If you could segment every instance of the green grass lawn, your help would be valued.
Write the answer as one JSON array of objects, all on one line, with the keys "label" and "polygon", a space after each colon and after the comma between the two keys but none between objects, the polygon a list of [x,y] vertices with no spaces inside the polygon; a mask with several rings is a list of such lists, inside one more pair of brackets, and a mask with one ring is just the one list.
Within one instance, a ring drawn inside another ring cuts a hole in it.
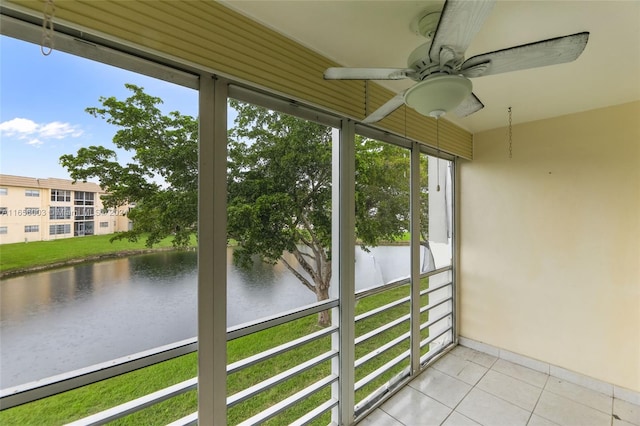
[{"label": "green grass lawn", "polygon": [[[136,242],[130,242],[126,240],[109,241],[114,235],[107,235],[76,237],[47,241],[7,244],[0,246],[0,272],[7,272],[19,270],[35,266],[49,265],[79,259],[89,259],[99,256],[109,255],[121,252],[139,251],[148,249],[145,245],[145,238],[141,238]],[[153,247],[156,248],[172,248],[172,238],[168,237]],[[192,244],[195,246],[195,236]]]},{"label": "green grass lawn", "polygon": [[[197,376],[197,359],[194,353],[22,406],[0,412],[0,425],[60,425],[92,414]],[[227,376],[228,396],[233,394],[327,351],[332,347],[330,337],[325,337],[241,371]],[[304,318],[228,342],[227,349],[228,363],[234,362],[318,330],[316,314]],[[262,411],[277,402],[330,374],[330,360],[304,373],[229,409],[227,422],[231,425],[241,422]],[[173,398],[112,423],[116,425],[163,425],[197,411],[197,394],[193,391],[186,394]],[[288,424],[331,397],[328,387],[265,423],[272,425]],[[409,286],[405,285],[361,300],[356,307],[356,315],[403,297],[409,294]],[[406,303],[356,324],[356,335],[361,335],[409,312],[409,305]],[[410,329],[406,322],[356,347],[356,358],[360,357]],[[356,381],[368,374],[408,348],[408,339],[404,344],[384,353],[356,370]],[[359,401],[409,364],[406,361],[364,388],[355,395]],[[331,414],[327,413],[313,424],[329,424]],[[424,279],[421,286],[425,289],[429,281]],[[429,303],[424,297],[421,304]]]},{"label": "green grass lawn", "polygon": [[[0,425],[61,425],[129,401],[191,378],[197,376],[197,354],[194,353],[22,406],[0,412]],[[0,272],[19,270],[34,265],[48,265],[78,259],[90,259],[119,252],[133,252],[147,249],[143,239],[133,243],[125,240],[110,242],[111,235],[105,235],[47,241],[4,245],[0,249]],[[331,349],[331,337],[325,337],[241,371],[227,376],[228,395],[232,395]],[[316,314],[229,342],[227,348],[229,364],[318,330]],[[311,369],[227,410],[229,424],[237,424],[330,374],[330,360]],[[197,393],[192,391],[148,408],[112,423],[116,425],[162,425],[197,411]],[[267,422],[272,425],[288,424],[331,397],[328,387]],[[360,300],[356,307],[356,315],[363,313],[408,295],[410,286],[406,285]],[[409,303],[404,304],[356,324],[356,335],[360,336],[409,312]],[[409,323],[405,322],[356,346],[356,359],[409,330]],[[356,382],[408,348],[408,340],[377,357],[356,370]],[[356,393],[356,401],[360,401],[408,365],[408,359]],[[173,245],[168,237],[155,247],[168,248]],[[327,413],[313,424],[327,424],[331,419]],[[429,280],[423,280],[421,287],[426,288]],[[425,298],[420,302],[424,305],[429,301]],[[428,320],[425,313],[421,321]]]}]

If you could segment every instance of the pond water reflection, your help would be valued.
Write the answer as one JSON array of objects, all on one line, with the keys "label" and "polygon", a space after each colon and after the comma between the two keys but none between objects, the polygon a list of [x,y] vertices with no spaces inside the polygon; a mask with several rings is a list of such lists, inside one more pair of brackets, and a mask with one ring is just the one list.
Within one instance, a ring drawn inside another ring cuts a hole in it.
[{"label": "pond water reflection", "polygon": [[[0,282],[0,388],[10,387],[196,336],[197,332],[197,257],[195,252],[159,252],[73,266],[6,279]],[[239,270],[232,263],[232,248],[228,252],[228,327],[315,302],[315,295],[300,284],[284,266],[256,263],[251,270]],[[356,266],[357,288],[371,287],[409,273],[409,248],[405,246],[375,247],[369,254],[357,249]]]}]

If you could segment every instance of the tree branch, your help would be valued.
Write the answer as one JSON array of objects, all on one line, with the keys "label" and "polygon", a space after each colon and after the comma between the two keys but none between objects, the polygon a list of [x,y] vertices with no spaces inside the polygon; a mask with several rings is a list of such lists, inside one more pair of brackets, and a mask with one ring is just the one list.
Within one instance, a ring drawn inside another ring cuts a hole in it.
[{"label": "tree branch", "polygon": [[315,236],[311,225],[308,220],[303,213],[300,217],[303,223],[305,228],[309,233],[312,239],[313,244],[309,247],[314,251],[317,270],[322,274],[322,262],[326,262],[326,255],[325,251],[320,244]]},{"label": "tree branch", "polygon": [[315,283],[321,282],[321,277],[318,273],[321,271],[316,272],[306,259],[302,255],[300,251],[296,248],[292,253],[296,258],[301,267],[309,274],[314,282]]},{"label": "tree branch", "polygon": [[317,290],[315,286],[311,284],[308,280],[290,265],[287,260],[283,257],[279,258],[283,263],[300,281],[300,282],[310,290],[315,293],[317,293]]}]

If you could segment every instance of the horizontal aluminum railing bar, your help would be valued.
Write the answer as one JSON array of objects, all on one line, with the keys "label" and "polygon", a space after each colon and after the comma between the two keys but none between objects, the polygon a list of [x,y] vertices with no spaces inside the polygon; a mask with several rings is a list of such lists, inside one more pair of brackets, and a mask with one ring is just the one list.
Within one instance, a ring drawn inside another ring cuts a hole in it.
[{"label": "horizontal aluminum railing bar", "polygon": [[396,326],[410,319],[410,314],[406,314],[394,320],[363,335],[356,338],[355,343],[356,345],[365,341],[375,336]]},{"label": "horizontal aluminum railing bar", "polygon": [[365,319],[385,311],[406,303],[410,301],[410,296],[407,296],[377,308],[371,310],[359,315],[355,317],[354,321],[357,322]]},{"label": "horizontal aluminum railing bar", "polygon": [[[189,385],[190,387],[183,389],[177,385],[160,391],[96,414],[80,420],[72,425],[74,426],[87,425],[99,425],[122,417],[179,394],[195,388],[197,384],[197,379],[192,379],[194,383],[189,383],[185,382],[180,385]],[[337,331],[338,327],[330,327],[312,334],[256,355],[230,365],[227,370],[233,372],[238,371],[277,355],[320,338],[331,334]],[[186,416],[184,421],[188,424],[192,421]],[[322,362],[327,359],[323,359],[318,362]]]},{"label": "horizontal aluminum railing bar", "polygon": [[168,426],[188,426],[197,425],[198,423],[198,412],[196,412],[175,421],[167,425]]},{"label": "horizontal aluminum railing bar", "polygon": [[293,377],[318,365],[334,357],[338,356],[339,352],[334,350],[331,350],[287,370],[244,390],[227,397],[227,407],[230,408],[240,403]]},{"label": "horizontal aluminum railing bar", "polygon": [[319,417],[326,412],[337,406],[339,402],[336,398],[332,398],[317,407],[300,418],[292,422],[289,426],[301,426],[306,425],[310,423]]},{"label": "horizontal aluminum railing bar", "polygon": [[402,388],[411,381],[410,372],[410,366],[408,366],[399,372],[383,385],[371,393],[354,405],[356,422],[367,416],[362,414],[369,414],[373,411],[372,407],[377,407],[382,402]]},{"label": "horizontal aluminum railing bar", "polygon": [[452,281],[450,281],[443,284],[436,286],[432,288],[431,287],[423,290],[420,292],[420,296],[423,296],[452,285]]},{"label": "horizontal aluminum railing bar", "polygon": [[[0,390],[0,409],[6,409],[113,377],[197,351],[197,339],[193,338],[96,365],[11,388]],[[339,301],[335,299],[316,303],[294,310],[230,328],[227,334],[227,340],[231,340],[338,306]],[[291,346],[272,350],[234,364],[229,367],[231,372],[237,371],[315,339],[333,333],[335,328],[322,330],[315,335],[307,336],[289,344]],[[407,278],[392,283],[357,293],[361,298],[408,283]],[[404,316],[357,339],[359,343],[407,320],[409,316]],[[384,307],[377,308],[370,316],[406,302],[408,298],[403,298]],[[423,274],[423,278],[450,270],[449,266]],[[423,290],[420,294],[427,294],[452,284],[447,283],[434,288]],[[449,297],[433,305],[422,308],[422,312],[453,299]]]},{"label": "horizontal aluminum railing bar", "polygon": [[175,385],[163,389],[136,399],[106,410],[73,422],[67,424],[67,426],[93,426],[102,425],[114,420],[121,418],[168,399],[195,389],[197,388],[197,378],[193,378]]},{"label": "horizontal aluminum railing bar", "polygon": [[317,407],[303,416],[291,423],[289,426],[303,426],[308,424],[319,417],[326,412],[331,409],[338,405],[338,399],[332,398]]},{"label": "horizontal aluminum railing bar", "polygon": [[197,351],[197,338],[192,338],[134,354],[91,366],[11,388],[0,389],[0,409],[3,410],[84,386],[106,379],[110,378]]},{"label": "horizontal aluminum railing bar", "polygon": [[449,271],[453,269],[451,265],[441,267],[437,269],[423,273],[420,274],[420,278],[426,278],[435,275],[441,274],[441,273]]},{"label": "horizontal aluminum railing bar", "polygon": [[[410,338],[410,332],[407,332],[390,341],[384,345],[379,347],[360,358],[355,361],[355,369],[382,353],[390,349],[404,340]],[[427,328],[452,315],[452,312],[446,312],[438,317],[420,325],[420,330]],[[435,305],[422,307],[421,312],[425,311],[446,302],[451,299],[448,298]]]},{"label": "horizontal aluminum railing bar", "polygon": [[187,416],[182,417],[184,418],[179,419],[174,422],[168,424],[167,426],[190,426],[197,425],[198,423],[198,413],[197,411],[194,413],[192,413]]},{"label": "horizontal aluminum railing bar", "polygon": [[227,376],[271,358],[283,353],[324,337],[334,333],[340,329],[336,326],[331,326],[316,332],[292,341],[243,359],[227,366]]},{"label": "horizontal aluminum railing bar", "polygon": [[[356,300],[357,300],[390,290],[399,286],[410,283],[410,277],[404,277],[397,280],[378,286],[369,287],[358,291],[355,294]],[[453,269],[451,266],[446,266],[441,268],[421,274],[420,279],[425,278],[442,273]]]},{"label": "horizontal aluminum railing bar", "polygon": [[360,389],[368,384],[387,371],[391,368],[410,356],[410,350],[406,350],[397,356],[369,374],[362,379],[355,383],[354,390],[356,391]]},{"label": "horizontal aluminum railing bar", "polygon": [[[177,342],[69,372],[13,387],[0,390],[0,411],[74,389],[117,376],[197,351],[197,337]],[[243,336],[248,332],[255,332],[328,309],[335,307],[339,304],[338,299],[334,299],[309,305],[297,310],[292,310],[284,313],[261,319],[229,328],[227,332],[227,341]]]},{"label": "horizontal aluminum railing bar", "polygon": [[410,283],[410,277],[404,277],[394,281],[382,285],[365,288],[355,292],[355,296],[356,300],[357,300],[377,294],[388,291],[397,287]]},{"label": "horizontal aluminum railing bar", "polygon": [[420,357],[420,366],[421,370],[427,367],[431,364],[438,354],[440,354],[443,349],[453,342],[445,342],[432,347],[430,346],[429,350],[425,354]]},{"label": "horizontal aluminum railing bar", "polygon": [[429,351],[422,356],[421,355],[420,362],[421,368],[423,369],[434,363],[434,362],[442,357],[456,345],[452,341],[443,344],[442,346],[436,349]]},{"label": "horizontal aluminum railing bar", "polygon": [[[409,374],[409,366],[396,375],[383,387],[379,388],[375,391],[367,396],[355,405],[356,422],[364,418],[375,410],[378,406],[384,402],[383,397],[388,398],[400,390],[412,380]],[[436,350],[431,351],[423,357],[421,357],[421,360],[428,356],[428,362],[421,363],[421,368],[425,368],[440,358],[454,346],[453,343],[449,343]]]},{"label": "horizontal aluminum railing bar", "polygon": [[227,329],[227,341],[232,340],[270,328],[333,308],[339,305],[339,299],[329,299],[331,300],[322,301],[307,305],[300,308],[294,309],[253,321],[244,323]]},{"label": "horizontal aluminum railing bar", "polygon": [[452,312],[447,312],[437,317],[439,318],[432,319],[420,325],[420,329],[421,331],[425,329],[426,328],[430,327],[452,315]]},{"label": "horizontal aluminum railing bar", "polygon": [[446,333],[452,330],[452,326],[449,326],[432,336],[430,336],[426,339],[422,340],[420,343],[420,347],[422,348],[429,344]]},{"label": "horizontal aluminum railing bar", "polygon": [[421,307],[420,312],[423,313],[431,310],[443,304],[453,300],[453,296],[449,296],[433,304],[431,304]]},{"label": "horizontal aluminum railing bar", "polygon": [[338,380],[338,375],[330,375],[283,400],[239,424],[239,426],[247,426],[260,424],[279,414],[286,409],[309,397],[323,388],[333,383]]},{"label": "horizontal aluminum railing bar", "polygon": [[387,351],[410,337],[410,332],[407,332],[377,348],[356,360],[354,364],[355,368],[357,368],[379,355]]}]

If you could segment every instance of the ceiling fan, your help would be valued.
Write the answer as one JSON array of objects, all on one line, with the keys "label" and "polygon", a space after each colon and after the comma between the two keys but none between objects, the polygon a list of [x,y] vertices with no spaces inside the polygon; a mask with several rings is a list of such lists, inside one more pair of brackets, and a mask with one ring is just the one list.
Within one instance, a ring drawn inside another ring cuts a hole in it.
[{"label": "ceiling fan", "polygon": [[495,0],[447,0],[441,12],[433,12],[422,15],[416,22],[417,31],[429,40],[414,50],[409,56],[407,68],[328,68],[323,75],[326,80],[397,80],[409,78],[418,83],[398,94],[364,119],[365,123],[377,122],[405,104],[422,114],[438,118],[447,112],[452,111],[461,118],[481,110],[485,106],[472,92],[472,78],[569,62],[578,58],[587,44],[589,33],[585,32],[544,40],[478,55],[465,60],[464,53],[492,10]]}]

